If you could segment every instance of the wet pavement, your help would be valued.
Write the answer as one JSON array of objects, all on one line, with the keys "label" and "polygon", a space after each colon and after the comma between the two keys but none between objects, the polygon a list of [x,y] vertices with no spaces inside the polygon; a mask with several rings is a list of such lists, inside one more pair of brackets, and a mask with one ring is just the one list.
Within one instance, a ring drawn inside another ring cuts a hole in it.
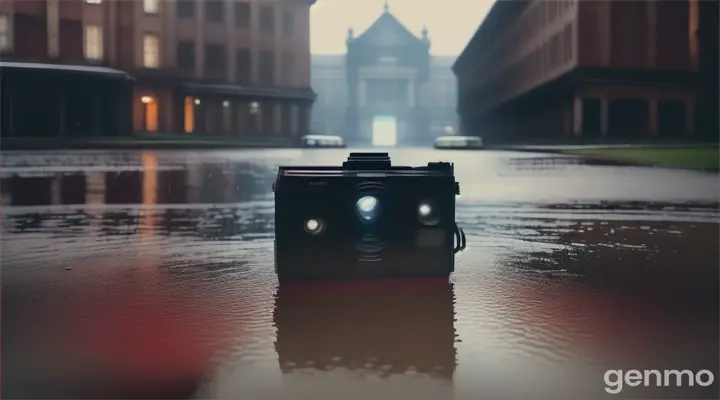
[{"label": "wet pavement", "polygon": [[[608,369],[708,369],[718,376],[718,230],[720,219],[717,175],[655,168],[590,165],[577,158],[526,153],[401,150],[391,153],[393,163],[418,165],[441,160],[455,162],[462,193],[457,205],[458,222],[467,234],[468,248],[458,256],[456,272],[450,282],[410,280],[360,284],[309,284],[278,288],[272,265],[273,207],[271,188],[277,164],[337,164],[346,158],[347,150],[278,150],[260,151],[3,153],[2,160],[2,398],[106,398],[349,399],[608,398],[602,373]],[[716,381],[709,387],[624,387],[615,397],[715,398],[718,388]]]}]

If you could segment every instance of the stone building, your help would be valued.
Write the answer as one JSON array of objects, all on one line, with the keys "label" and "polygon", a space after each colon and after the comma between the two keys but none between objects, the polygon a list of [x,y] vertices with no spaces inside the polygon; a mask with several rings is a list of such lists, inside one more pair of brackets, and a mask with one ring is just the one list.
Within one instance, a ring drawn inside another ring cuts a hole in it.
[{"label": "stone building", "polygon": [[135,131],[180,133],[297,135],[308,133],[311,106],[315,96],[310,87],[309,8],[316,0],[74,0],[7,0],[0,2],[0,50],[3,60],[64,64],[106,66],[125,71],[135,79],[133,99],[133,123]]},{"label": "stone building", "polygon": [[411,32],[389,11],[387,4],[383,13],[367,30],[356,36],[351,28],[348,32],[346,54],[312,56],[312,86],[319,95],[313,109],[312,130],[316,133],[332,134],[342,136],[349,144],[364,145],[374,144],[397,145],[426,144],[449,129],[456,130],[456,94],[454,78],[451,67],[455,57],[441,57],[429,55],[430,40],[426,29],[419,38]]},{"label": "stone building", "polygon": [[[714,18],[700,18],[711,11],[701,9],[711,3],[697,0],[641,0],[623,1],[533,0],[529,1],[497,1],[453,67],[460,91],[458,109],[463,130],[481,135],[489,141],[499,142],[549,140],[643,140],[650,137],[687,138],[704,134],[717,137],[717,129],[706,123],[717,119],[717,105],[711,118],[712,103],[717,97],[717,82],[710,93],[702,93],[710,74],[700,74],[717,60],[717,6]],[[704,32],[704,40],[700,40],[699,32]],[[714,73],[717,78],[717,61]]]}]

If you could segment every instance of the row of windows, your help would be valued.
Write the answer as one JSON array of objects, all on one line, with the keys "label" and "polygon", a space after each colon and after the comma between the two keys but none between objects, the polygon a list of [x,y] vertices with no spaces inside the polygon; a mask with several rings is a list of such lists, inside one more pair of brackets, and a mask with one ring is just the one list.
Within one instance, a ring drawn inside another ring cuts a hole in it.
[{"label": "row of windows", "polygon": [[[197,132],[220,133],[252,133],[291,134],[298,126],[302,127],[307,118],[307,110],[303,105],[284,102],[280,103],[270,102],[235,102],[228,100],[209,99],[214,101],[206,101],[199,98],[185,97],[183,107],[183,131],[187,133]],[[143,108],[136,122],[136,128],[148,132],[156,132],[161,130],[162,122],[159,115],[159,100],[157,96],[150,95],[141,97]],[[293,124],[293,108],[296,109],[297,124]]]},{"label": "row of windows", "polygon": [[[226,22],[225,3],[223,0],[207,0],[203,2],[205,9],[205,20],[210,23],[221,24]],[[251,26],[251,4],[247,2],[235,2],[233,5],[233,22],[235,27],[239,29],[249,29]],[[270,35],[274,34],[276,22],[275,19],[275,7],[271,5],[261,5],[259,8],[259,30],[264,33]],[[179,0],[176,2],[177,8],[177,14],[178,18],[194,18],[196,14],[196,0]],[[282,15],[283,33],[288,36],[294,35],[295,27],[294,14],[289,10],[285,10]]]},{"label": "row of windows", "polygon": [[[485,62],[490,64],[492,68],[504,69],[507,65],[507,62],[511,62],[518,56],[517,52],[523,50],[524,46],[538,36],[551,24],[558,18],[570,10],[573,6],[574,0],[543,0],[531,4],[525,12],[516,21],[513,28],[508,30],[509,37],[500,39],[494,49],[489,52],[485,58]],[[498,70],[484,72],[483,75],[490,76]]]},{"label": "row of windows", "polygon": [[[201,3],[204,5],[204,13],[206,22],[218,24],[219,23],[226,23],[225,0],[206,0]],[[249,29],[251,24],[251,3],[243,1],[233,2],[233,17],[235,27],[239,29]],[[260,31],[269,35],[274,34],[275,28],[275,7],[271,5],[261,5],[259,11],[259,25]],[[195,18],[197,0],[175,0],[177,18]],[[291,11],[287,10],[283,14],[282,22],[283,26],[283,33],[288,36],[293,35],[295,30],[294,15]],[[142,4],[144,12],[150,14],[156,14],[160,12],[159,0],[142,0]],[[101,4],[104,0],[84,0],[90,4]]]},{"label": "row of windows", "polygon": [[[226,47],[221,44],[206,44],[204,64],[206,77],[213,79],[225,80],[227,76],[226,64]],[[100,61],[104,59],[104,31],[101,25],[86,25],[84,31],[83,49],[85,59],[92,61]],[[142,56],[141,65],[146,68],[160,68],[160,43],[159,36],[155,34],[144,34],[142,38]],[[276,84],[275,73],[276,58],[273,51],[261,51],[259,58],[259,83],[266,85],[272,85]],[[250,49],[237,49],[235,53],[236,59],[236,81],[241,84],[247,84],[251,82],[252,53]],[[177,62],[179,70],[189,73],[195,73],[195,42],[179,42],[177,49]],[[0,50],[10,49],[10,20],[6,14],[0,14]],[[283,76],[289,78],[289,72],[293,70],[294,60],[293,54],[289,53],[284,55],[282,60]],[[288,83],[289,79],[286,79],[284,83]]]},{"label": "row of windows", "polygon": [[[86,25],[84,32],[84,55],[87,60],[94,61],[100,61],[104,59],[104,48],[103,27],[99,25]],[[155,34],[144,34],[142,38],[142,46],[143,50],[142,57],[142,66],[146,68],[160,68],[160,54],[159,37]]]},{"label": "row of windows", "polygon": [[524,43],[539,35],[546,27],[550,25],[559,17],[569,11],[573,4],[573,0],[545,0],[538,1],[536,6],[528,11],[529,13],[526,18],[528,29],[516,30],[518,36],[510,43]]},{"label": "row of windows", "polygon": [[[258,83],[268,86],[279,84],[291,84],[291,75],[294,65],[294,57],[292,53],[283,54],[282,60],[278,60],[275,52],[268,50],[259,51],[258,64]],[[206,79],[223,81],[227,80],[228,75],[227,66],[227,57],[233,55],[224,44],[206,43],[204,47],[204,74]],[[234,53],[235,59],[235,81],[239,84],[250,84],[252,80],[252,67],[253,62],[251,48],[237,48]],[[187,74],[194,74],[196,65],[196,42],[182,41],[177,44],[177,65],[179,70]],[[275,68],[278,63],[283,70],[280,75],[285,79],[278,83],[275,75]]]},{"label": "row of windows", "polygon": [[573,31],[573,24],[569,23],[548,41],[508,68],[499,78],[492,81],[484,91],[486,93],[500,93],[510,95],[520,90],[527,90],[526,85],[544,77],[550,72],[570,62],[574,56]]},{"label": "row of windows", "polygon": [[[155,14],[159,13],[159,0],[142,0],[142,6],[145,13],[151,14]],[[102,4],[104,0],[84,0],[89,4]]]}]

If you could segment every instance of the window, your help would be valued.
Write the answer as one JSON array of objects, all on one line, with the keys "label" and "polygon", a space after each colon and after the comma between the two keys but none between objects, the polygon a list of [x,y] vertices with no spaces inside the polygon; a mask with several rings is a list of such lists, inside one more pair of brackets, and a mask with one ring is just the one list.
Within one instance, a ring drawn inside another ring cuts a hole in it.
[{"label": "window", "polygon": [[195,0],[177,0],[176,4],[177,8],[176,12],[179,18],[190,18],[194,17],[195,13]]},{"label": "window", "polygon": [[283,31],[286,37],[287,36],[291,36],[293,35],[295,30],[294,22],[294,14],[292,11],[286,10],[283,14]]},{"label": "window", "polygon": [[143,0],[143,9],[145,13],[155,14],[159,12],[159,0]]},{"label": "window", "polygon": [[251,80],[252,63],[251,52],[249,49],[236,49],[236,79],[237,83],[242,84],[249,84]]},{"label": "window", "polygon": [[270,51],[262,51],[260,55],[260,61],[259,70],[260,74],[259,78],[261,84],[270,86],[274,85],[274,66],[275,61],[274,58],[274,54]]},{"label": "window", "polygon": [[87,25],[85,28],[85,41],[84,46],[85,58],[91,60],[102,60],[103,56],[103,32],[101,27],[97,25]]},{"label": "window", "polygon": [[250,4],[245,2],[239,2],[235,3],[234,14],[235,24],[236,28],[242,29],[246,29],[250,27]]},{"label": "window", "polygon": [[222,23],[224,18],[223,2],[220,0],[206,0],[205,4],[206,20],[207,22],[216,23]]},{"label": "window", "polygon": [[7,50],[11,48],[11,34],[12,30],[10,24],[10,17],[6,14],[2,13],[0,16],[0,50]]},{"label": "window", "polygon": [[264,33],[270,35],[274,34],[274,8],[271,6],[261,6],[260,11],[260,30]]},{"label": "window", "polygon": [[205,77],[215,79],[226,79],[226,50],[224,46],[220,44],[205,44],[204,67],[204,71]]},{"label": "window", "polygon": [[159,55],[159,39],[157,35],[153,34],[145,34],[143,38],[143,66],[147,68],[159,68],[160,64]]},{"label": "window", "polygon": [[178,69],[181,71],[191,73],[195,71],[195,43],[187,41],[179,41],[177,48],[177,54],[176,52]]},{"label": "window", "polygon": [[102,0],[86,0],[86,3],[91,4],[101,4],[102,2]]}]

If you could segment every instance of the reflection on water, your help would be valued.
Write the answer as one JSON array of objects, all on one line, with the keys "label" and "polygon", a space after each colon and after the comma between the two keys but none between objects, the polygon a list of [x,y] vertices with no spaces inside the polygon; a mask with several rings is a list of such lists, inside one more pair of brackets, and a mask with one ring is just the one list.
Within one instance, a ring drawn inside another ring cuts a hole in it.
[{"label": "reflection on water", "polygon": [[[607,368],[706,368],[718,372],[718,207],[708,190],[694,202],[659,196],[660,189],[639,188],[656,197],[651,201],[617,199],[611,190],[595,202],[574,195],[572,184],[561,197],[579,198],[570,202],[542,202],[545,174],[582,185],[603,174],[591,166],[558,162],[521,162],[474,153],[484,169],[473,166],[467,153],[457,153],[457,173],[464,185],[457,215],[467,235],[468,249],[458,257],[453,282],[421,281],[343,285],[305,284],[278,287],[272,266],[273,206],[270,188],[280,156],[255,155],[253,161],[232,161],[234,154],[184,154],[140,152],[114,157],[95,155],[38,160],[2,159],[2,292],[3,398],[159,398],[163,397],[324,399],[357,398],[475,399],[480,398],[603,398],[602,371]],[[718,384],[710,388],[675,389],[628,388],[619,396],[642,395],[714,398]],[[667,185],[687,188],[713,179],[669,173]],[[520,203],[512,195],[520,182],[538,193]],[[331,163],[315,152],[311,163]],[[517,168],[492,172],[498,165],[513,165]],[[346,153],[326,153],[341,160]]]},{"label": "reflection on water", "polygon": [[94,205],[104,204],[111,205],[146,204],[227,203],[242,202],[252,200],[258,196],[266,196],[274,177],[274,170],[254,168],[250,165],[235,165],[230,168],[222,165],[204,164],[192,169],[180,169],[160,170],[150,161],[146,161],[148,168],[142,171],[137,171],[70,173],[35,172],[27,174],[16,174],[3,178],[1,182],[5,205],[11,206]]},{"label": "reflection on water", "polygon": [[297,284],[281,285],[276,294],[274,320],[277,331],[276,350],[278,354],[281,372],[289,374],[306,369],[331,370],[340,368],[361,373],[373,373],[385,378],[393,374],[405,374],[410,371],[437,379],[452,380],[455,367],[454,295],[452,285],[444,280],[417,280],[334,285],[322,284]]}]

